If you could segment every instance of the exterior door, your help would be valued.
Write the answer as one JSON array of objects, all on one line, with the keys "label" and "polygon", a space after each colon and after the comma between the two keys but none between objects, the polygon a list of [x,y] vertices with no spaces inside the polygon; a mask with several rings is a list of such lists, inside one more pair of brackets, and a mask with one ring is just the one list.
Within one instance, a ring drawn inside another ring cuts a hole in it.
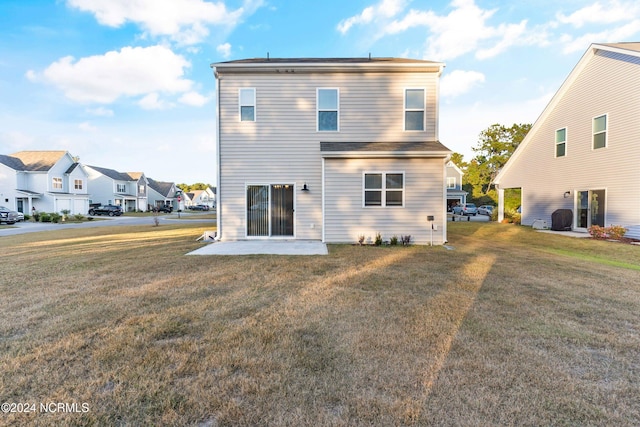
[{"label": "exterior door", "polygon": [[583,191],[578,191],[576,199],[576,228],[585,230],[594,225],[603,226],[604,228],[606,207],[605,190],[587,190]]},{"label": "exterior door", "polygon": [[246,198],[247,202],[247,237],[294,237],[294,184],[271,184],[269,185],[248,185]]}]

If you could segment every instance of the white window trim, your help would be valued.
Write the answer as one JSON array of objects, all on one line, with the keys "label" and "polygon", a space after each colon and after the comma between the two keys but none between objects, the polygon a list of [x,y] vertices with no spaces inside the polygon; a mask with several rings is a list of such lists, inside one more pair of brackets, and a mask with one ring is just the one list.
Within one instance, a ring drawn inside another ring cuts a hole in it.
[{"label": "white window trim", "polygon": [[[52,189],[55,190],[63,190],[64,186],[63,183],[63,179],[60,177],[52,177]],[[56,183],[59,183],[59,186],[56,185]]]},{"label": "white window trim", "polygon": [[[567,157],[568,155],[568,129],[567,127],[563,127],[555,130],[554,135],[554,142],[555,140],[554,149],[554,157],[557,158]],[[561,143],[563,143],[565,147],[564,154],[563,156],[558,156],[557,152],[557,148],[560,143],[556,141],[557,137],[557,132],[563,130],[564,128],[565,134],[565,140]]]},{"label": "white window trim", "polygon": [[[447,184],[447,189],[455,189],[457,186],[457,181],[456,177],[448,177],[446,178]],[[450,183],[451,181],[453,184],[452,186]]]},{"label": "white window trim", "polygon": [[[609,147],[608,146],[608,136],[609,122],[608,113],[604,113],[606,114],[601,114],[592,118],[592,132],[591,147],[592,151],[601,149]],[[605,117],[605,122],[606,126],[604,131],[595,132],[594,126],[595,124],[595,120],[601,117]],[[597,147],[599,148],[594,147],[594,138],[596,134],[601,134],[599,133],[604,133],[605,135],[605,139],[604,146],[602,147]]]},{"label": "white window trim", "polygon": [[[316,132],[340,132],[340,89],[337,87],[320,87],[316,89]],[[319,109],[319,90],[335,90],[337,93],[337,103],[336,110],[330,109]],[[336,130],[319,130],[319,113],[322,111],[336,111],[337,115],[337,125]]]},{"label": "white window trim", "polygon": [[[403,89],[403,132],[426,132],[426,111],[427,91],[425,87],[407,87]],[[408,130],[406,127],[406,113],[411,111],[419,111],[423,112],[423,124],[422,122],[423,130]],[[423,109],[412,109],[406,107],[407,97],[407,90],[422,90],[424,95],[423,98]]]},{"label": "white window trim", "polygon": [[[381,208],[403,208],[407,205],[405,204],[406,184],[406,175],[404,171],[364,171],[362,174],[362,207],[367,209],[374,208],[372,209]],[[401,174],[403,178],[403,185],[402,189],[391,189],[388,191],[402,191],[402,205],[400,206],[394,205],[386,206],[386,197],[385,192],[387,191],[386,186],[386,174]],[[365,184],[366,174],[378,174],[382,175],[382,185],[381,189],[366,189]],[[382,191],[381,206],[366,206],[365,193],[367,191]]]},{"label": "white window trim", "polygon": [[81,179],[74,179],[74,189],[77,190],[83,190],[84,188],[84,181]]},{"label": "white window trim", "polygon": [[[257,121],[257,116],[256,93],[256,89],[253,87],[244,87],[238,89],[238,120],[241,122],[245,122],[249,123]],[[242,106],[250,106],[254,108],[253,120],[242,120]],[[252,104],[242,104],[242,91],[249,91],[249,90],[253,92]]]}]

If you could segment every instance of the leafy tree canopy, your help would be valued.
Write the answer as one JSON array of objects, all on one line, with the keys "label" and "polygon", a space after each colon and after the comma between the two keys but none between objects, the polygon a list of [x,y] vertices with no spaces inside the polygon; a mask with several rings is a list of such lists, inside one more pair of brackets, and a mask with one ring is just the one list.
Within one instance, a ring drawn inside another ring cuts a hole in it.
[{"label": "leafy tree canopy", "polygon": [[214,188],[214,187],[209,184],[201,183],[189,184],[181,183],[176,185],[184,192],[189,192],[195,190],[204,190],[209,187]]}]

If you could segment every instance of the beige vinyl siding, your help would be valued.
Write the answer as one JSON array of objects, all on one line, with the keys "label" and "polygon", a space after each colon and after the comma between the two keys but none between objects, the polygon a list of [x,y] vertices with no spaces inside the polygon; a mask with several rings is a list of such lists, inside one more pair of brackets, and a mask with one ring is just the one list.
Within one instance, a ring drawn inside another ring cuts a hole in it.
[{"label": "beige vinyl siding", "polygon": [[[444,159],[337,159],[327,158],[325,162],[325,241],[331,243],[355,243],[360,234],[375,240],[375,235],[379,232],[384,240],[389,240],[392,236],[411,235],[414,242],[420,244],[429,244],[431,228],[427,222],[427,215],[434,215],[438,230],[433,232],[434,244],[443,244],[443,229],[446,224],[444,186]],[[405,202],[403,207],[363,207],[363,176],[364,172],[403,172],[405,180],[404,184],[404,198]]]},{"label": "beige vinyl siding", "polygon": [[[572,209],[575,215],[575,191],[606,189],[606,205],[605,224],[631,225],[640,224],[640,99],[640,59],[627,57],[622,60],[617,59],[615,54],[600,50],[587,63],[567,88],[554,107],[537,127],[530,140],[500,180],[500,188],[523,188],[523,224],[530,225],[535,219],[546,219],[550,224],[552,212],[560,208]],[[594,150],[592,127],[593,118],[607,113],[607,147]],[[555,158],[555,130],[567,127],[567,156]],[[571,197],[563,198],[565,191],[571,191]]]},{"label": "beige vinyl siding", "polygon": [[[223,240],[245,239],[245,189],[247,184],[291,183],[296,185],[295,237],[299,239],[322,239],[322,163],[320,153],[320,141],[413,141],[436,140],[437,73],[348,73],[288,74],[266,73],[232,74],[220,73],[218,82],[219,98],[220,177],[219,190],[219,207],[221,215],[221,236]],[[425,87],[427,99],[426,120],[427,126],[424,132],[403,132],[403,113],[404,91],[405,87]],[[339,109],[340,113],[339,132],[318,132],[316,119],[316,88],[339,88]],[[239,88],[256,88],[256,122],[240,122],[238,100]],[[305,182],[309,186],[310,192],[300,192]]]}]

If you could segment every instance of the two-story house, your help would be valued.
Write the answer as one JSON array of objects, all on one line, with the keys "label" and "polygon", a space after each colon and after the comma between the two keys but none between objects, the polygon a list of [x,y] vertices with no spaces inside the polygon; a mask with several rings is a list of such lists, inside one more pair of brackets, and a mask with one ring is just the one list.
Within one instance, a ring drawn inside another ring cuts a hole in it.
[{"label": "two-story house", "polygon": [[67,211],[73,214],[86,214],[89,205],[88,182],[88,174],[82,165],[66,151],[22,151],[13,154],[0,156],[0,202],[8,207],[24,213],[30,213],[33,209],[44,212],[58,212]]},{"label": "two-story house", "polygon": [[354,242],[362,235],[372,238],[379,232],[385,240],[392,236],[411,235],[414,242],[422,244],[446,242],[446,205],[447,195],[445,166],[452,152],[438,141],[439,81],[444,65],[438,62],[397,58],[256,58],[212,64],[217,84],[217,203],[218,238],[224,240],[263,239],[308,239],[326,242]]},{"label": "two-story house", "polygon": [[462,180],[464,173],[456,164],[451,161],[449,161],[446,166],[446,175],[447,197],[447,207],[449,211],[455,206],[461,204],[465,204],[468,193],[462,189]]},{"label": "two-story house", "polygon": [[94,166],[86,166],[89,177],[92,195],[91,203],[110,204],[121,206],[124,212],[141,211],[146,211],[148,207],[148,199],[147,195],[148,183],[144,174],[140,172],[125,173],[106,168]]},{"label": "two-story house", "polygon": [[177,210],[178,206],[175,202],[177,201],[176,194],[177,187],[174,182],[157,181],[151,178],[147,178],[148,184],[148,189],[147,193],[149,208],[151,209],[168,205]]},{"label": "two-story house", "polygon": [[203,205],[207,206],[212,209],[215,208],[216,196],[215,189],[209,186],[205,189],[201,190],[193,190],[187,193],[189,197],[189,203],[187,206]]},{"label": "two-story house", "polygon": [[640,239],[640,43],[592,44],[537,120],[528,134],[498,175],[495,181],[499,189],[499,216],[503,210],[504,190],[508,188],[522,188],[522,224],[530,225],[538,218],[552,225],[552,213],[558,209],[572,210],[572,229],[585,232],[591,225],[621,225],[629,229],[628,236]]}]

